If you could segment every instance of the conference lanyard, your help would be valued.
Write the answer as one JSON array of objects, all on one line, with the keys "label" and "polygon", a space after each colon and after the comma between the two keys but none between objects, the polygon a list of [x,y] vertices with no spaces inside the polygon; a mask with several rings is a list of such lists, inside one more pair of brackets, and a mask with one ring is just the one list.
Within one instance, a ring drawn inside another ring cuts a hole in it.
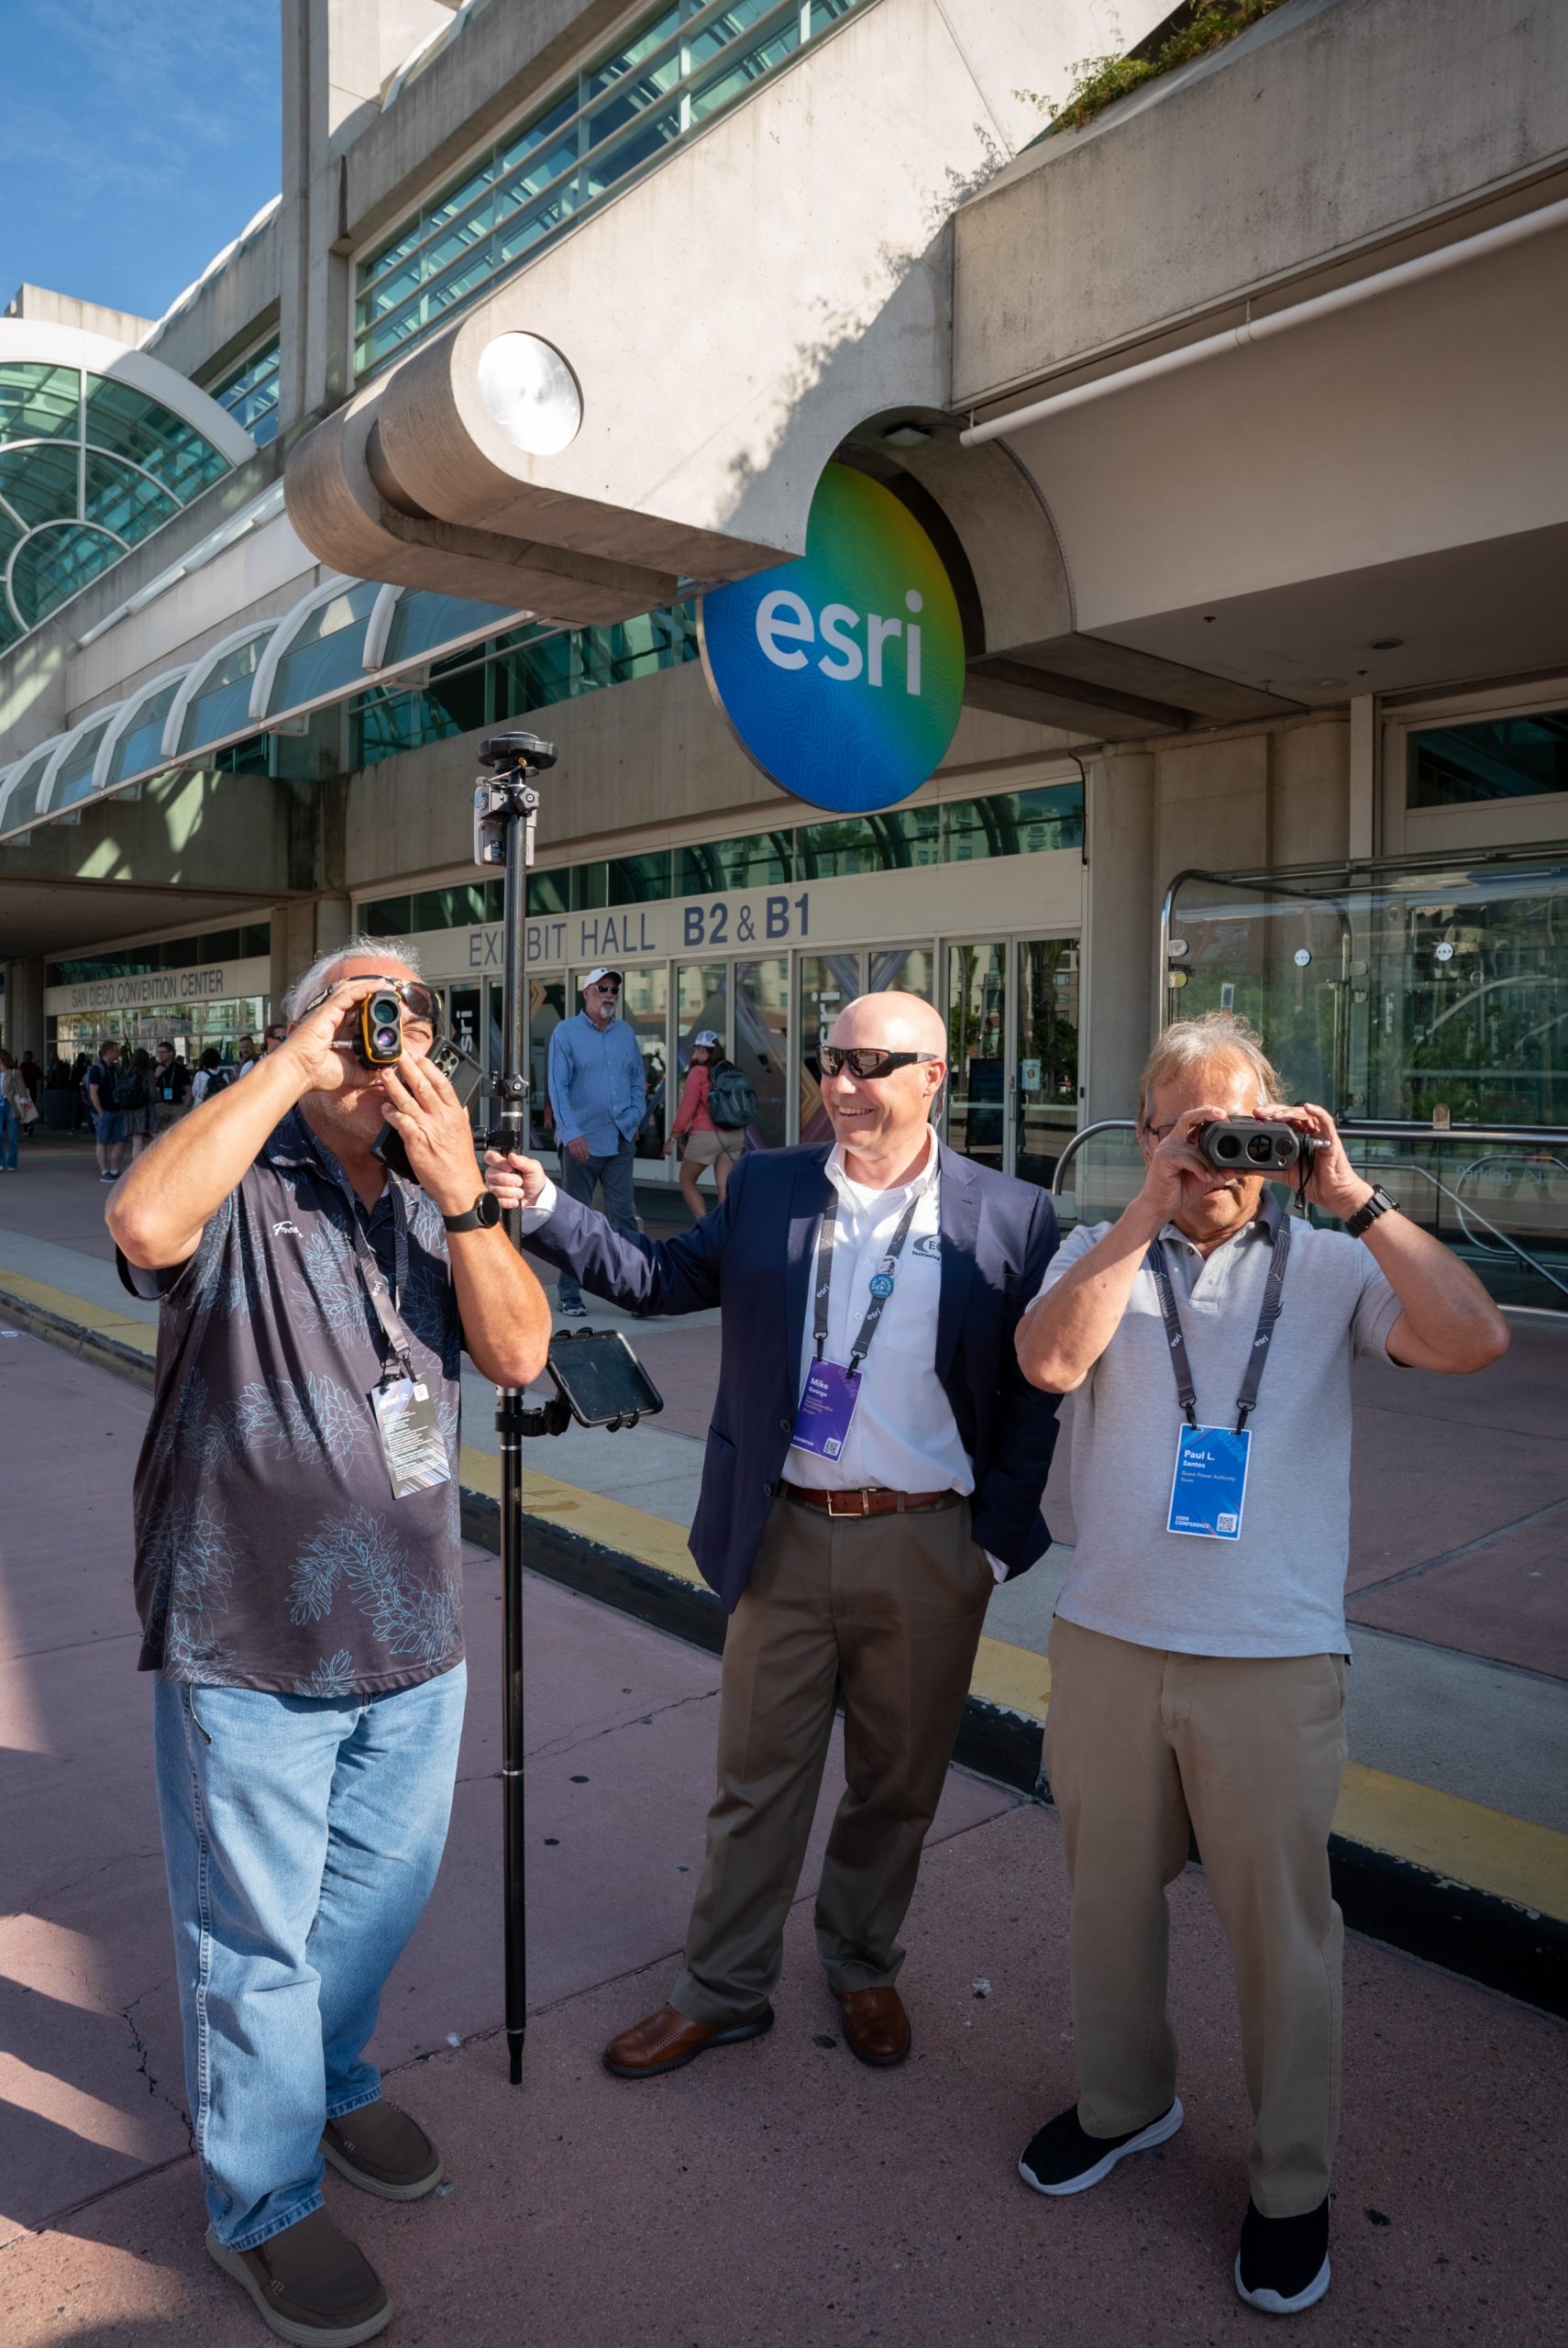
[{"label": "conference lanyard", "polygon": [[[852,1348],[846,1376],[856,1379],[868,1353],[883,1312],[894,1290],[898,1261],[907,1240],[914,1215],[928,1186],[924,1180],[915,1190],[902,1213],[876,1274],[869,1279],[869,1303]],[[813,1337],[816,1360],[823,1361],[828,1330],[828,1311],[832,1273],[832,1257],[839,1198],[834,1191],[823,1213],[819,1240],[814,1302]]]},{"label": "conference lanyard", "polygon": [[393,1226],[393,1280],[390,1296],[384,1275],[365,1234],[359,1213],[350,1202],[350,1237],[360,1275],[388,1347],[406,1378],[414,1378],[411,1338],[399,1309],[408,1277],[408,1234],[405,1206],[395,1182],[392,1182],[391,1204]]},{"label": "conference lanyard", "polygon": [[[1249,1354],[1247,1369],[1236,1401],[1238,1414],[1235,1434],[1242,1434],[1257,1402],[1259,1390],[1281,1306],[1284,1279],[1290,1241],[1290,1219],[1280,1213],[1274,1240],[1271,1259],[1255,1335]],[[1150,1246],[1148,1260],[1157,1286],[1180,1407],[1189,1428],[1197,1428],[1195,1384],[1170,1273],[1161,1241],[1156,1238]]]}]

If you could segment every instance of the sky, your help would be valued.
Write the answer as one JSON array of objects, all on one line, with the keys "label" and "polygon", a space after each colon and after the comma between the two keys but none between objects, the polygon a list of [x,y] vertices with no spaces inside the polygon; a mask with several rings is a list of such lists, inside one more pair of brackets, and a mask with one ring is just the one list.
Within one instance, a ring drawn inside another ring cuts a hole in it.
[{"label": "sky", "polygon": [[281,187],[279,0],[0,0],[5,24],[5,71],[0,79],[0,312],[23,281],[155,319]]}]

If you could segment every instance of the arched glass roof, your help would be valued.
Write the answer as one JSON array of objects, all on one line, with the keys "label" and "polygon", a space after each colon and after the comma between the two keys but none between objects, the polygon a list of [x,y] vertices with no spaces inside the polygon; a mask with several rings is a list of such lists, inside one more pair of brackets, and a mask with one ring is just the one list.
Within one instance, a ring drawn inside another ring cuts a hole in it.
[{"label": "arched glass roof", "polygon": [[257,670],[248,712],[254,723],[330,701],[364,682],[366,637],[370,617],[381,591],[378,584],[338,575],[304,597],[278,626]]},{"label": "arched glass roof", "polygon": [[526,622],[530,615],[502,607],[338,575],[310,589],[282,618],[253,622],[222,638],[196,659],[148,680],[121,702],[95,711],[69,732],[55,735],[0,772],[0,839],[50,820],[71,820],[83,804],[155,777],[172,766],[199,764],[204,756],[260,729],[282,730],[289,720]]},{"label": "arched glass roof", "polygon": [[0,649],[18,638],[230,470],[230,460],[216,444],[147,389],[61,360],[0,357]]}]

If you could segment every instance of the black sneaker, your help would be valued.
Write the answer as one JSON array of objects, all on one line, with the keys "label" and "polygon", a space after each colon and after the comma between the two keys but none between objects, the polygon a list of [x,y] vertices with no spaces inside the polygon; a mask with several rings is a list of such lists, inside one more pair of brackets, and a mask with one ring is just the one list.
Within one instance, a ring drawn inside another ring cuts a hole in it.
[{"label": "black sneaker", "polygon": [[1091,2137],[1080,2126],[1076,2106],[1061,2113],[1034,2135],[1019,2164],[1019,2174],[1026,2184],[1044,2195],[1064,2196],[1086,2190],[1101,2181],[1125,2155],[1159,2145],[1178,2132],[1184,2121],[1183,2108],[1176,2099],[1165,2113],[1138,2131],[1109,2138]]},{"label": "black sneaker", "polygon": [[580,1301],[574,1303],[562,1303],[558,1309],[561,1318],[587,1318],[587,1308]]},{"label": "black sneaker", "polygon": [[1233,2273],[1238,2293],[1250,2307],[1275,2315],[1290,2315],[1310,2307],[1326,2295],[1331,2280],[1329,2248],[1330,2203],[1327,2197],[1317,2209],[1305,2214],[1283,2219],[1266,2219],[1250,2201]]}]

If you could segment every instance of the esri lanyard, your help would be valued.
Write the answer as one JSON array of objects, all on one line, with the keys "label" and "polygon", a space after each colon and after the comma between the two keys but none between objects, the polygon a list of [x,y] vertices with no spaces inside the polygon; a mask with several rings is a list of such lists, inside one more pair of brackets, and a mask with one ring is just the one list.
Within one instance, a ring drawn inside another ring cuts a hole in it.
[{"label": "esri lanyard", "polygon": [[399,1311],[408,1275],[408,1232],[404,1202],[393,1180],[391,1199],[393,1230],[393,1286],[391,1293],[351,1199],[350,1233],[356,1261],[390,1353],[379,1382],[369,1396],[394,1500],[444,1484],[450,1479],[451,1466],[436,1405],[426,1382],[414,1369],[411,1338]]},{"label": "esri lanyard", "polygon": [[[867,1357],[886,1304],[893,1293],[898,1263],[925,1188],[923,1181],[915,1189],[899,1222],[877,1272],[870,1280],[868,1306],[851,1350],[846,1374],[854,1379]],[[816,1359],[823,1360],[828,1329],[828,1312],[838,1199],[834,1191],[824,1212],[819,1238],[814,1309],[813,1334]]]},{"label": "esri lanyard", "polygon": [[[1280,1310],[1290,1235],[1289,1219],[1281,1213],[1275,1231],[1268,1276],[1246,1370],[1236,1401],[1238,1415],[1235,1432],[1240,1435],[1256,1405],[1262,1378]],[[1151,1244],[1148,1259],[1156,1283],[1176,1386],[1178,1401],[1189,1427],[1196,1427],[1196,1393],[1185,1336],[1177,1310],[1173,1284],[1162,1243],[1157,1238]]]}]

